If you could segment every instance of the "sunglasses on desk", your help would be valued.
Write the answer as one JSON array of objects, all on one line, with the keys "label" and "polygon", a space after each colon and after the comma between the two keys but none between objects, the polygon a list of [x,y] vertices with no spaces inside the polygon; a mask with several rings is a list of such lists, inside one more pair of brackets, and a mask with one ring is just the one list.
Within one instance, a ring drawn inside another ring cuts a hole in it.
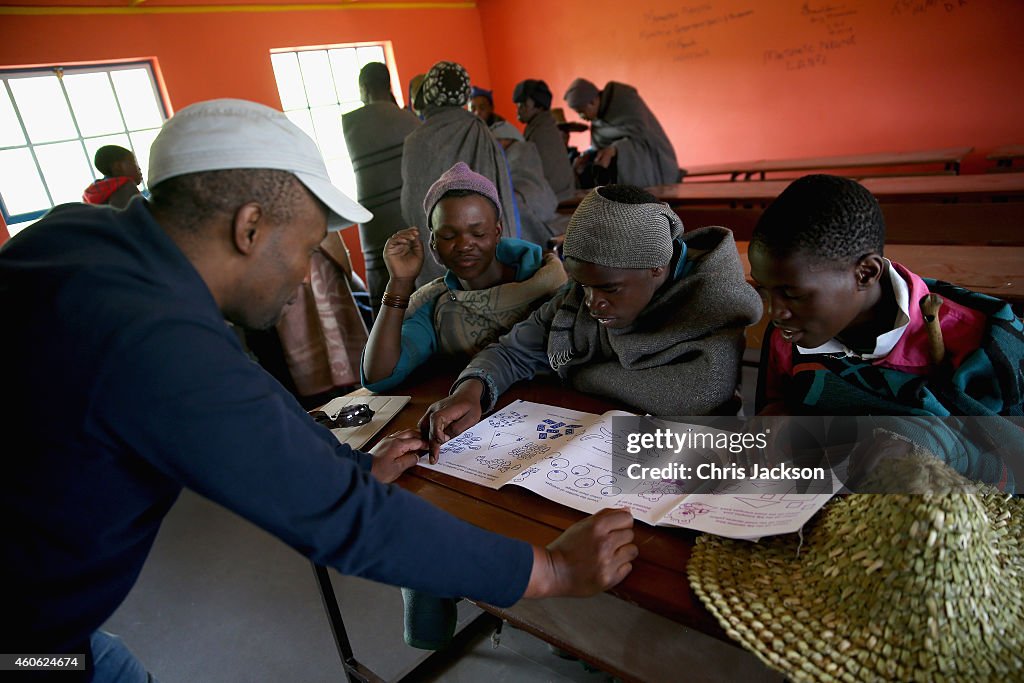
[{"label": "sunglasses on desk", "polygon": [[344,407],[333,417],[322,410],[316,410],[309,413],[317,423],[330,428],[343,428],[359,426],[368,423],[376,413],[366,404],[352,404]]}]

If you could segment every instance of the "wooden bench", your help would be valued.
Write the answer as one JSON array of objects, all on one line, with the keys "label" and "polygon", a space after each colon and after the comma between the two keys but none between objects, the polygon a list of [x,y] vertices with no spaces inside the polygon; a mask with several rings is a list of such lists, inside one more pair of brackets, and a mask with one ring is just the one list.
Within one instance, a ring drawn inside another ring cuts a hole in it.
[{"label": "wooden bench", "polygon": [[[763,159],[751,161],[720,163],[691,166],[686,168],[686,177],[690,178],[723,175],[729,175],[731,180],[738,180],[741,175],[746,180],[757,178],[763,181],[768,173],[784,173],[849,169],[870,169],[886,167],[922,167],[921,172],[929,172],[928,167],[941,167],[941,172],[959,174],[961,161],[972,151],[974,147],[954,147],[941,149],[900,152],[889,152],[783,159]],[[937,172],[934,168],[930,172]]]},{"label": "wooden bench", "polygon": [[[1024,173],[928,177],[915,176],[866,179],[862,182],[880,201],[887,226],[887,242],[896,243],[1003,245],[1024,245]],[[716,182],[684,183],[646,188],[659,199],[671,205],[689,229],[712,225],[723,225],[733,230],[738,239],[749,239],[764,208],[786,188],[791,181],[770,180],[751,183]],[[570,214],[587,192],[580,191],[560,206],[561,211]]]},{"label": "wooden bench", "polygon": [[1019,159],[1024,159],[1024,144],[1016,144],[1012,145],[1006,145],[998,148],[986,157],[989,160],[996,162],[996,168],[992,170],[1004,171],[1012,168],[1015,161]]}]

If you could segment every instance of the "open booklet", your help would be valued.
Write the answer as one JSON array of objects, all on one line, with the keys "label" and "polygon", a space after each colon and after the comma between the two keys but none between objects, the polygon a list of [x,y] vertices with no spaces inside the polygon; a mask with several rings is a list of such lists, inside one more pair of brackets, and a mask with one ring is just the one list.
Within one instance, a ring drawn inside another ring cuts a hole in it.
[{"label": "open booklet", "polygon": [[706,469],[717,456],[705,449],[675,453],[639,448],[633,455],[620,447],[613,457],[613,444],[628,435],[615,433],[614,417],[637,417],[627,412],[610,411],[600,415],[519,400],[487,418],[442,446],[438,463],[432,466],[423,458],[418,465],[494,489],[510,484],[520,486],[551,500],[591,514],[605,508],[628,508],[635,518],[648,524],[682,527],[732,538],[755,540],[760,537],[797,531],[833,494],[832,487],[819,493],[800,493],[793,481],[746,480],[658,479],[637,477],[643,468],[673,466],[675,471],[693,471],[702,463]]}]

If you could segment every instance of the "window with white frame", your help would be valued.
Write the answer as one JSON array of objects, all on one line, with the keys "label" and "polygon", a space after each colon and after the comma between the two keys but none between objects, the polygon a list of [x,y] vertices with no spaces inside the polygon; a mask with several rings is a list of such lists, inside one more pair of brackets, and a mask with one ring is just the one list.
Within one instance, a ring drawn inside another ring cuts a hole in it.
[{"label": "window with white frame", "polygon": [[350,196],[356,197],[355,178],[343,133],[341,116],[363,105],[359,98],[358,77],[361,68],[372,61],[384,63],[393,71],[393,66],[386,57],[386,43],[374,44],[344,45],[306,49],[274,49],[270,56],[280,96],[282,109],[289,118],[316,141],[323,156],[332,182]]},{"label": "window with white frame", "polygon": [[0,71],[0,207],[12,236],[57,204],[80,201],[87,186],[103,175],[92,165],[95,152],[104,145],[118,145],[133,151],[142,169],[147,169],[150,146],[166,116],[149,61],[75,67],[59,67]]}]

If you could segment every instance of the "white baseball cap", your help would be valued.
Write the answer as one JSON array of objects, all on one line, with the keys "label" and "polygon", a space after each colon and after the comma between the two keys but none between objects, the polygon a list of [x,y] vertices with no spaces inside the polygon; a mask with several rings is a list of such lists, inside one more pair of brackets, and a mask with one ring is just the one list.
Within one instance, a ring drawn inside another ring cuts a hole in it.
[{"label": "white baseball cap", "polygon": [[315,142],[281,112],[254,102],[236,99],[217,99],[197,103],[184,108],[167,120],[152,144],[147,182],[152,187],[169,178],[196,172],[235,169],[271,169],[292,172],[305,187],[329,208],[328,230],[337,230],[353,222],[365,223],[372,219],[373,214],[333,185],[329,177],[321,154]]}]

